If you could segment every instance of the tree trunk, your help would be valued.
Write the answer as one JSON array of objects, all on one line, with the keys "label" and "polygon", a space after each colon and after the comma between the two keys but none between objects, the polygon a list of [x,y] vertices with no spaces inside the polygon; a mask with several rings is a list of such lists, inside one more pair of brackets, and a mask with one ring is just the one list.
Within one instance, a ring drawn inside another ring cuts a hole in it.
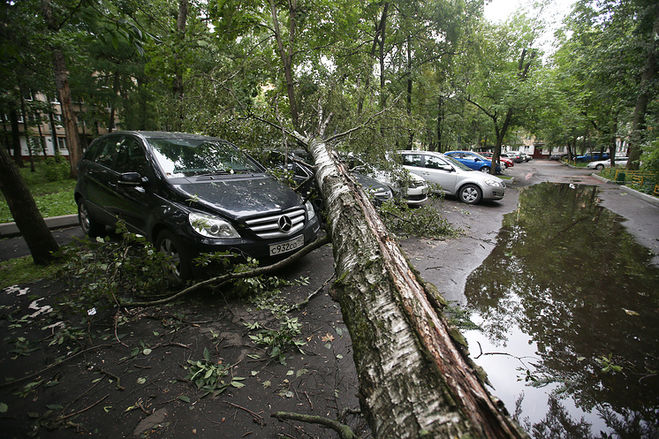
[{"label": "tree trunk", "polygon": [[77,165],[81,158],[81,149],[78,134],[76,116],[73,107],[71,97],[71,92],[68,80],[68,73],[63,52],[59,49],[55,48],[53,51],[53,62],[55,74],[55,80],[62,110],[63,123],[66,135],[71,170],[70,174],[72,178],[77,178]]},{"label": "tree trunk", "polygon": [[359,379],[361,405],[377,438],[460,437],[472,436],[494,438],[524,437],[507,417],[499,412],[468,361],[451,338],[446,321],[436,311],[439,295],[428,285],[422,284],[408,264],[396,242],[391,238],[368,199],[343,166],[333,159],[324,142],[318,139],[310,140],[298,135],[298,139],[307,145],[316,165],[316,179],[327,205],[329,230],[332,239],[337,279],[334,288],[353,342],[354,357]]},{"label": "tree trunk", "polygon": [[34,112],[34,116],[36,121],[39,137],[40,145],[43,153],[44,161],[47,159],[47,154],[46,141],[43,135],[42,129],[41,128],[42,122],[39,115],[35,113]]},{"label": "tree trunk", "polygon": [[657,58],[656,58],[657,40],[655,36],[659,33],[659,5],[655,4],[651,9],[654,16],[654,22],[648,43],[648,51],[646,57],[646,61],[639,86],[640,90],[636,103],[633,115],[632,128],[630,139],[629,152],[627,168],[631,170],[637,170],[640,164],[641,146],[643,139],[643,132],[645,129],[645,115],[650,98],[652,93],[653,81],[655,74]]},{"label": "tree trunk", "polygon": [[55,258],[52,253],[58,250],[58,245],[49,230],[38,209],[30,192],[17,169],[4,149],[0,147],[0,188],[6,199],[12,215],[30,250],[33,259],[36,264],[46,264]]},{"label": "tree trunk", "polygon": [[[383,9],[380,19],[375,23],[375,32],[369,55],[370,55],[369,60],[374,59],[377,47],[379,46],[379,41],[383,34],[386,24],[388,9],[388,3],[385,3]],[[364,89],[365,93],[369,93],[372,70],[372,66],[369,63],[366,76]],[[362,94],[359,99],[358,105],[357,114],[361,115],[363,110],[364,94]]]},{"label": "tree trunk", "polygon": [[26,144],[28,150],[28,154],[30,165],[31,172],[35,172],[35,168],[32,148],[30,134],[29,136],[29,131],[30,127],[28,121],[28,114],[26,110],[25,103],[23,96],[22,90],[20,90],[21,108],[21,112],[23,120],[24,133]]},{"label": "tree trunk", "polygon": [[386,84],[385,77],[385,52],[386,30],[386,24],[388,12],[389,3],[387,1],[384,6],[380,30],[380,38],[378,43],[379,47],[379,56],[380,78],[380,108],[383,109],[386,107],[385,84]]},{"label": "tree trunk", "polygon": [[59,163],[60,159],[58,145],[57,132],[57,128],[52,110],[50,108],[49,113],[49,119],[51,130],[53,150],[54,158],[56,163]]},{"label": "tree trunk", "polygon": [[176,130],[181,130],[184,118],[183,102],[184,96],[183,71],[184,68],[182,64],[180,53],[183,49],[182,47],[185,39],[186,28],[188,8],[188,0],[179,0],[179,6],[177,18],[177,32],[176,36],[177,46],[174,51],[174,62],[175,76],[173,84],[173,94],[177,106],[178,118]]},{"label": "tree trunk", "polygon": [[296,35],[296,23],[295,19],[296,9],[296,0],[289,0],[289,34],[288,49],[284,48],[283,38],[281,33],[276,6],[274,0],[270,0],[271,15],[273,20],[273,25],[275,33],[275,38],[279,55],[283,66],[287,92],[292,122],[295,130],[300,130],[299,113],[295,89],[295,85],[293,77],[293,46]]},{"label": "tree trunk", "polygon": [[441,92],[438,97],[438,105],[437,112],[438,112],[436,129],[437,139],[437,147],[436,152],[444,152],[442,141],[442,125],[444,118],[444,108],[443,97]]},{"label": "tree trunk", "polygon": [[22,155],[20,143],[20,134],[18,122],[18,115],[15,109],[13,107],[9,112],[10,123],[11,127],[11,141],[13,153],[14,162],[19,168],[24,166],[22,158]]}]

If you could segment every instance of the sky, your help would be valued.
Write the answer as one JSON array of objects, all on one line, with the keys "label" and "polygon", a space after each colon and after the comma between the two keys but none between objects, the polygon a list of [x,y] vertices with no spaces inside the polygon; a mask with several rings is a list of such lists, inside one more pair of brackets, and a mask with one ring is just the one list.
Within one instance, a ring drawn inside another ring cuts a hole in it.
[{"label": "sky", "polygon": [[[575,0],[551,0],[547,6],[542,12],[541,17],[547,21],[547,30],[541,39],[541,45],[546,52],[550,52],[553,39],[553,33],[560,26],[563,19],[570,11]],[[499,23],[503,22],[513,14],[518,8],[531,9],[534,2],[533,0],[491,0],[486,4],[484,12],[486,19],[494,23]]]}]

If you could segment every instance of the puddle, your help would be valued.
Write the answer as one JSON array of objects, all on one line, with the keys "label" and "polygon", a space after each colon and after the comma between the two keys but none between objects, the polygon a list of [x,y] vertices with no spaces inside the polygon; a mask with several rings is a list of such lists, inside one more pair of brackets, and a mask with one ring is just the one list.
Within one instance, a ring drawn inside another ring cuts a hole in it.
[{"label": "puddle", "polygon": [[622,225],[623,218],[598,205],[597,186],[543,183],[529,188],[521,194],[518,209],[505,216],[495,249],[467,280],[465,294],[472,321],[483,329],[465,331],[472,358],[485,369],[494,388],[493,392],[534,438],[659,437],[659,268],[652,266],[650,251],[635,242]]}]

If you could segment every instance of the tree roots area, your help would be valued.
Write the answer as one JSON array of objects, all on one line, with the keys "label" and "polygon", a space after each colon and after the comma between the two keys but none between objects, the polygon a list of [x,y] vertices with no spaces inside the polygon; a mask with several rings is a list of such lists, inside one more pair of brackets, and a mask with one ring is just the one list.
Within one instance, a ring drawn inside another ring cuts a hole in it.
[{"label": "tree roots area", "polygon": [[85,436],[104,438],[137,437],[160,438],[342,438],[341,428],[363,438],[371,437],[367,424],[359,412],[358,385],[352,357],[351,340],[341,316],[340,307],[328,294],[334,269],[330,246],[323,246],[277,275],[290,282],[258,295],[232,294],[230,285],[219,291],[200,290],[163,305],[129,308],[108,306],[65,312],[76,305],[62,306],[75,297],[73,287],[56,279],[4,288],[0,295],[0,323],[4,356],[0,361],[0,419],[3,438],[66,438]]}]

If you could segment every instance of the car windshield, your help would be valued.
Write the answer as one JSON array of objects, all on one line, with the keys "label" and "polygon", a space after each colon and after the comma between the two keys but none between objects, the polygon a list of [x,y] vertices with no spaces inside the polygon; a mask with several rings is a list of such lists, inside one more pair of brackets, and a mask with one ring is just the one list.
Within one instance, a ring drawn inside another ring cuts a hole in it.
[{"label": "car windshield", "polygon": [[472,171],[472,169],[468,167],[454,158],[448,155],[445,155],[444,158],[449,161],[452,165],[463,170],[468,171]]},{"label": "car windshield", "polygon": [[154,156],[167,179],[191,176],[262,172],[260,166],[241,151],[229,144],[218,140],[207,139],[173,138],[151,138],[147,140],[153,148]]}]

